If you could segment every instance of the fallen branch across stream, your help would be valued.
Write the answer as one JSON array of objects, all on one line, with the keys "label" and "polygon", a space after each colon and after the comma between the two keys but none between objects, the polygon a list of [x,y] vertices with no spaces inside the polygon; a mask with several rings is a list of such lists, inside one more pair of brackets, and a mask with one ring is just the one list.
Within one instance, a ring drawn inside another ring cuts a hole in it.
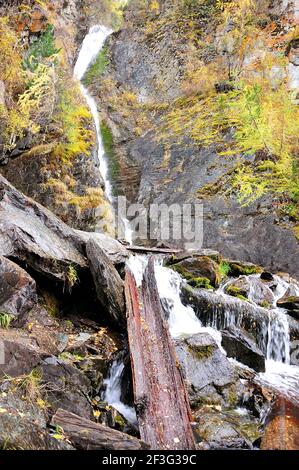
[{"label": "fallen branch across stream", "polygon": [[127,269],[125,287],[129,343],[133,375],[133,384],[135,400],[141,437],[152,449],[165,450],[179,450],[196,449],[191,426],[191,413],[188,399],[183,380],[177,364],[173,345],[163,313],[158,292],[154,270],[154,259],[150,258],[144,276],[140,293],[137,287],[133,274]]}]

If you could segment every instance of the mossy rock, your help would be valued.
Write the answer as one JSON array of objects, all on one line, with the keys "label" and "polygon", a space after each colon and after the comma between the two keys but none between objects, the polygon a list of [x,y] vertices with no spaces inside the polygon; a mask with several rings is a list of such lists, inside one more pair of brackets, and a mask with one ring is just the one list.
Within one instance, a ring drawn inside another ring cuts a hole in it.
[{"label": "mossy rock", "polygon": [[206,359],[212,356],[215,350],[215,346],[213,345],[196,345],[194,344],[190,345],[189,343],[188,348],[188,349],[197,359],[201,360]]},{"label": "mossy rock", "polygon": [[196,288],[200,288],[213,289],[213,287],[210,283],[210,280],[207,278],[203,277],[199,277],[197,278],[193,278],[189,280],[188,279],[188,283],[191,287]]},{"label": "mossy rock", "polygon": [[225,292],[229,295],[236,297],[242,300],[248,300],[247,297],[247,291],[241,288],[234,285],[230,285],[226,287]]},{"label": "mossy rock", "polygon": [[188,281],[189,284],[194,287],[202,287],[207,288],[218,287],[221,280],[221,276],[218,263],[209,257],[207,256],[192,256],[181,261],[177,263],[171,265],[171,268],[177,272]]},{"label": "mossy rock", "polygon": [[227,263],[229,264],[230,268],[230,275],[233,276],[248,275],[262,273],[263,269],[259,266],[255,265],[251,263],[244,263],[237,261],[232,261],[228,260]]}]

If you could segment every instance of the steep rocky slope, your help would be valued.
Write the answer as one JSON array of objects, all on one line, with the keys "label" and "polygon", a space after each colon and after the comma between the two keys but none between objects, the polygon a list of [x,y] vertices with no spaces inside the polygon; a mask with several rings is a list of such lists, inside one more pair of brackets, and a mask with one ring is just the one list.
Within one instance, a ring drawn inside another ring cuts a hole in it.
[{"label": "steep rocky slope", "polygon": [[[234,178],[241,161],[247,162],[247,168],[255,170],[264,160],[268,166],[268,156],[261,151],[238,153],[229,150],[233,138],[229,131],[219,140],[222,131],[211,131],[215,139],[207,137],[207,145],[194,136],[200,111],[194,111],[201,97],[215,92],[223,96],[239,84],[233,85],[239,78],[248,80],[252,71],[248,70],[248,64],[255,64],[255,74],[259,75],[258,56],[263,57],[262,64],[272,61],[271,67],[275,67],[276,50],[286,58],[290,87],[297,88],[298,65],[298,41],[296,37],[296,13],[292,2],[257,2],[256,24],[246,23],[240,44],[233,23],[224,23],[216,2],[149,2],[147,6],[140,6],[140,2],[134,2],[128,7],[124,27],[109,40],[108,66],[103,76],[93,80],[93,87],[106,111],[101,113],[114,137],[113,168],[117,160],[116,182],[120,192],[124,192],[131,201],[143,203],[147,208],[151,203],[204,203],[204,247],[218,249],[227,256],[263,264],[274,270],[283,270],[299,276],[298,229],[298,204],[284,192],[261,191],[261,197],[254,198],[263,185],[267,187],[270,177],[267,169],[262,171],[258,186],[253,179],[241,181],[241,196]],[[242,199],[242,193],[248,181],[251,185],[248,201]],[[254,26],[255,38],[251,38],[250,28]],[[192,109],[189,120],[184,119]],[[293,176],[298,183],[298,173]],[[293,165],[297,169],[296,156]]]},{"label": "steep rocky slope", "polygon": [[47,2],[28,1],[22,2],[14,2],[0,6],[1,26],[1,49],[3,56],[2,73],[0,78],[1,90],[1,172],[19,189],[51,209],[70,225],[83,229],[93,229],[97,222],[96,207],[106,204],[96,151],[96,138],[93,128],[93,122],[78,83],[73,79],[73,69],[80,45],[91,24],[97,21],[98,12],[94,1],[83,1],[79,0]]}]

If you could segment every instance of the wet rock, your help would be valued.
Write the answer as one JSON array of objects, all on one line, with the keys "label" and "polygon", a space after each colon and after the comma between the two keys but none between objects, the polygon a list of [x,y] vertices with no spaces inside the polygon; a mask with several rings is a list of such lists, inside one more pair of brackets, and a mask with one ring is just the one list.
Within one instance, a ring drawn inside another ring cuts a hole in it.
[{"label": "wet rock", "polygon": [[47,416],[44,408],[38,405],[33,398],[26,397],[23,390],[10,384],[7,387],[2,384],[0,388],[0,450],[72,450],[73,448],[65,439],[56,439],[47,427]]},{"label": "wet rock", "polygon": [[290,315],[297,319],[299,319],[299,296],[290,296],[286,293],[282,298],[277,301],[277,305],[278,307],[286,309]]},{"label": "wet rock", "polygon": [[7,313],[16,316],[24,314],[30,310],[37,301],[36,286],[35,282],[28,273],[13,262],[2,256],[0,256],[0,311],[3,313]]},{"label": "wet rock", "polygon": [[278,398],[275,403],[270,413],[266,419],[266,427],[264,436],[262,440],[261,447],[262,450],[299,450],[299,407],[283,398]]},{"label": "wet rock", "polygon": [[270,282],[268,281],[274,281],[274,277],[272,273],[265,271],[263,271],[260,276],[260,280],[261,279],[264,281]]},{"label": "wet rock", "polygon": [[195,435],[199,441],[198,449],[208,449],[212,450],[221,449],[252,449],[254,443],[262,437],[262,427],[259,421],[251,416],[246,410],[227,412],[223,412],[203,407],[194,415],[198,423],[195,429]]},{"label": "wet rock", "polygon": [[74,412],[80,416],[90,419],[92,418],[92,407],[88,397],[91,390],[91,384],[89,380],[83,373],[75,367],[58,358],[52,356],[43,360],[39,367],[44,387],[43,391],[46,401],[51,405],[51,413],[54,413],[59,408]]},{"label": "wet rock", "polygon": [[226,350],[228,357],[231,357],[253,369],[259,372],[265,372],[265,359],[262,352],[258,349],[254,341],[243,331],[232,326],[222,331],[222,347]]},{"label": "wet rock", "polygon": [[230,275],[234,276],[247,275],[254,274],[262,272],[262,268],[252,263],[247,262],[235,261],[229,260],[228,262],[230,266]]},{"label": "wet rock", "polygon": [[235,280],[234,280],[226,284],[224,289],[227,294],[232,296],[246,300],[248,296],[250,289],[250,283],[247,277],[243,276]]},{"label": "wet rock", "polygon": [[57,413],[53,416],[52,421],[54,426],[58,425],[62,428],[64,433],[71,442],[77,449],[86,450],[100,450],[104,449],[113,450],[138,450],[148,448],[146,444],[136,438],[129,435],[83,418],[72,413],[61,409],[58,409]]},{"label": "wet rock", "polygon": [[[275,317],[275,312],[252,304],[246,301],[224,294],[210,291],[203,289],[194,289],[189,286],[182,286],[181,298],[184,305],[190,305],[204,326],[212,326],[220,330],[224,329],[231,324],[235,325],[249,333],[255,340],[259,348],[265,353],[265,345],[267,341],[267,334],[269,323],[269,316]],[[298,321],[288,315],[288,319],[291,341],[299,340],[299,326]]]},{"label": "wet rock", "polygon": [[215,341],[208,333],[200,333],[186,338],[175,340],[175,346],[176,352],[187,387],[192,406],[196,406],[198,403],[207,402],[222,402],[220,390],[227,388],[236,381],[236,377],[233,367],[228,360],[220,350]]},{"label": "wet rock", "polygon": [[274,295],[270,287],[261,280],[260,278],[252,276],[242,276],[235,280],[234,280],[226,284],[225,288],[225,292],[230,295],[237,297],[244,300],[248,299],[263,307],[270,308],[274,303]]},{"label": "wet rock", "polygon": [[100,414],[99,419],[99,423],[109,427],[117,430],[134,436],[139,437],[138,429],[127,421],[125,417],[120,413],[113,406],[109,406],[106,402],[102,402],[102,406],[99,406],[99,412]]},{"label": "wet rock", "polygon": [[115,268],[110,260],[99,244],[93,240],[87,242],[86,252],[90,263],[90,267],[96,288],[97,296],[100,302],[107,310],[110,320],[119,327],[123,327],[126,323],[126,319],[124,295],[124,287],[123,282]]},{"label": "wet rock", "polygon": [[171,268],[178,272],[180,274],[194,287],[201,287],[205,280],[206,284],[204,287],[212,286],[217,287],[221,279],[219,271],[219,266],[214,260],[207,256],[192,256],[181,261],[177,263],[171,265]]}]

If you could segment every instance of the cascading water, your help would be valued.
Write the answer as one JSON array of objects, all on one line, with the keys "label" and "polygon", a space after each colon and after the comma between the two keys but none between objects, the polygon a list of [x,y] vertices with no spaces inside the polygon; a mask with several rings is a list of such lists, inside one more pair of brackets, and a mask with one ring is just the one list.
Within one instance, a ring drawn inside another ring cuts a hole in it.
[{"label": "cascading water", "polygon": [[[163,266],[161,261],[156,261],[155,271],[159,294],[165,311],[167,312],[170,332],[173,337],[196,334],[202,332],[208,332],[216,341],[221,348],[221,334],[219,330],[231,325],[242,327],[244,322],[247,327],[252,327],[256,334],[256,338],[266,357],[266,372],[257,375],[256,381],[270,386],[299,403],[298,391],[299,367],[290,364],[290,339],[288,317],[283,309],[277,308],[276,301],[283,296],[290,285],[277,276],[273,276],[275,283],[273,309],[268,309],[260,307],[252,301],[246,302],[225,294],[223,286],[215,292],[211,292],[204,289],[200,291],[208,306],[209,313],[203,326],[192,307],[183,304],[181,298],[181,287],[184,282],[180,275],[172,270]],[[144,270],[147,263],[147,256],[132,256],[128,262],[128,266],[135,276],[137,286],[141,285]],[[252,317],[253,312],[257,314],[261,328],[257,329],[256,321]],[[246,276],[250,280],[255,276]]]},{"label": "cascading water", "polygon": [[[91,27],[82,44],[74,69],[74,76],[80,83],[80,88],[92,115],[96,131],[97,141],[97,153],[100,170],[100,173],[104,181],[106,196],[110,203],[114,203],[113,191],[112,184],[109,178],[109,169],[108,162],[105,156],[105,152],[101,132],[99,115],[96,101],[89,92],[82,82],[82,80],[89,67],[93,64],[104,45],[107,38],[112,32],[112,30],[100,25],[96,25]],[[123,225],[124,239],[130,244],[132,244],[132,232],[129,221],[125,218],[120,221]]]},{"label": "cascading water", "polygon": [[[104,181],[106,196],[110,203],[113,204],[113,194],[111,181],[109,179],[109,170],[108,163],[105,157],[105,152],[101,132],[99,115],[96,102],[82,82],[84,76],[91,64],[93,64],[104,45],[107,38],[112,32],[112,30],[100,25],[96,25],[91,27],[82,44],[74,69],[74,76],[80,83],[80,88],[93,117],[97,139],[97,153],[100,170],[101,175]],[[124,363],[120,360],[114,362],[111,367],[107,378],[105,381],[106,389],[104,398],[108,403],[119,411],[129,422],[136,423],[136,415],[134,410],[121,402],[121,378],[124,367]],[[125,238],[128,243],[132,245],[132,233],[128,219],[123,219]]]},{"label": "cascading water", "polygon": [[122,376],[124,369],[124,364],[122,360],[118,359],[113,362],[108,374],[108,377],[104,380],[104,384],[106,387],[103,398],[108,404],[112,406],[123,416],[132,424],[136,424],[137,420],[136,414],[134,409],[124,404],[121,400],[121,384]]},{"label": "cascading water", "polygon": [[112,30],[100,25],[96,25],[91,28],[83,41],[74,70],[74,76],[80,83],[82,93],[90,109],[95,124],[97,139],[98,151],[97,151],[101,174],[105,184],[105,189],[106,195],[110,202],[112,201],[112,186],[109,179],[109,172],[108,163],[105,157],[105,153],[100,128],[100,121],[96,102],[87,89],[81,82],[90,65],[95,61],[99,53],[102,49],[108,36],[112,33]]}]

